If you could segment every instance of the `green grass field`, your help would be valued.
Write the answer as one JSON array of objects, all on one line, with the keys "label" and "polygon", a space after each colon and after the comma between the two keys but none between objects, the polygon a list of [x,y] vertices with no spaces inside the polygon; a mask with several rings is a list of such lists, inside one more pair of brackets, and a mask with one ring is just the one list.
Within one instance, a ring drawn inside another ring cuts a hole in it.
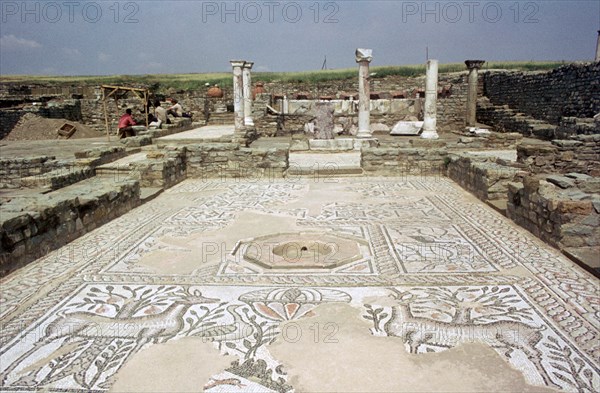
[{"label": "green grass field", "polygon": [[[132,86],[142,86],[147,87],[154,91],[178,90],[195,90],[201,88],[207,83],[228,86],[232,85],[232,78],[230,73],[192,73],[188,74],[123,75],[99,76],[48,76],[4,75],[0,76],[0,83],[16,82],[27,83],[37,83],[49,85],[62,85],[66,84],[89,85],[110,84]],[[331,81],[353,79],[357,77],[357,68],[299,72],[253,72],[253,81],[276,82],[321,83]],[[529,71],[550,70],[566,64],[566,62],[486,62],[483,69],[500,69]],[[374,78],[381,78],[394,75],[409,77],[421,76],[425,74],[425,64],[420,65],[390,66],[371,67],[371,72],[375,73]],[[439,73],[466,71],[464,63],[448,63],[439,65]]]}]

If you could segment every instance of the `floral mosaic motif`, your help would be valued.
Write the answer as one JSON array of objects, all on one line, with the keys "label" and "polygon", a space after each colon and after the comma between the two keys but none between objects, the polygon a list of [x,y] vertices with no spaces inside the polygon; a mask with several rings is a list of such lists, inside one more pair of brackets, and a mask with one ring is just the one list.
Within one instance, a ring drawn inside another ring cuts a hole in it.
[{"label": "floral mosaic motif", "polygon": [[338,290],[328,289],[292,288],[284,288],[273,290],[264,290],[248,293],[239,298],[247,303],[259,314],[267,319],[278,321],[283,321],[297,319],[303,316],[310,315],[311,311],[317,306],[322,303],[333,302],[351,302],[351,297],[346,293]]},{"label": "floral mosaic motif", "polygon": [[[374,324],[371,330],[374,335],[400,337],[408,352],[416,354],[441,351],[467,343],[476,342],[488,345],[494,349],[518,369],[532,371],[534,376],[528,381],[534,384],[545,385],[569,391],[596,391],[600,385],[600,372],[593,362],[575,349],[560,335],[548,327],[548,323],[539,315],[513,286],[465,286],[457,287],[390,288],[389,296],[397,304],[391,307],[366,304],[363,318]],[[525,373],[527,378],[532,373]]]}]

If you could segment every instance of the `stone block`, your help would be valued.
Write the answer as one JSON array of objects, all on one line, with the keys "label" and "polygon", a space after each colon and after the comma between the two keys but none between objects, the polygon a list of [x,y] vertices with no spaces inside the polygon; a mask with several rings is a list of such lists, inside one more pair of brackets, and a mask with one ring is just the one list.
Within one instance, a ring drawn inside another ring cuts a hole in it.
[{"label": "stone block", "polygon": [[564,214],[586,215],[591,213],[593,209],[591,201],[566,201],[562,200],[564,201],[559,201],[558,205],[558,209],[559,213]]},{"label": "stone block", "polygon": [[565,176],[557,175],[549,175],[551,176],[546,176],[546,180],[551,183],[554,184],[563,189],[572,188],[570,187],[575,187],[575,182],[571,179]]}]

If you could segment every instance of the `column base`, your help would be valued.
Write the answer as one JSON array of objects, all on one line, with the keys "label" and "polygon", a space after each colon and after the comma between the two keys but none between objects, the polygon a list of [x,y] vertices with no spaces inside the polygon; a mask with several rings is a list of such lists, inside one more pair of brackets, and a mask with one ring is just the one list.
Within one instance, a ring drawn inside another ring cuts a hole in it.
[{"label": "column base", "polygon": [[246,117],[244,120],[244,125],[247,126],[254,126],[254,123],[252,118]]},{"label": "column base", "polygon": [[439,136],[436,130],[423,130],[420,137],[423,139],[438,139],[439,137]]},{"label": "column base", "polygon": [[369,130],[359,130],[356,136],[356,138],[372,138],[373,136],[371,131]]}]

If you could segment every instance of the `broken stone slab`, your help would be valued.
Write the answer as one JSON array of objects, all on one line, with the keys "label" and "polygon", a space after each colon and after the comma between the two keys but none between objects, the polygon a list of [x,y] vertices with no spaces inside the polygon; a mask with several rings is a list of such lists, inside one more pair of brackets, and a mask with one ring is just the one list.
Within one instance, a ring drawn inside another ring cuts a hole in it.
[{"label": "broken stone slab", "polygon": [[583,142],[579,141],[571,140],[553,140],[551,143],[554,145],[561,147],[572,148],[577,147],[583,145]]},{"label": "broken stone slab", "polygon": [[395,124],[389,135],[418,135],[421,130],[423,126],[424,121],[400,121]]},{"label": "broken stone slab", "polygon": [[572,172],[570,173],[566,173],[564,176],[571,178],[577,181],[583,181],[591,179],[593,177],[586,174]]},{"label": "broken stone slab", "polygon": [[554,184],[563,189],[572,188],[570,187],[575,187],[575,182],[571,179],[565,176],[559,175],[551,175],[546,177],[546,180],[551,183]]},{"label": "broken stone slab", "polygon": [[589,200],[591,199],[591,195],[586,193],[579,190],[576,190],[568,192],[565,194],[572,200]]},{"label": "broken stone slab", "polygon": [[584,192],[595,194],[600,194],[600,178],[592,178],[580,183],[579,188]]}]

